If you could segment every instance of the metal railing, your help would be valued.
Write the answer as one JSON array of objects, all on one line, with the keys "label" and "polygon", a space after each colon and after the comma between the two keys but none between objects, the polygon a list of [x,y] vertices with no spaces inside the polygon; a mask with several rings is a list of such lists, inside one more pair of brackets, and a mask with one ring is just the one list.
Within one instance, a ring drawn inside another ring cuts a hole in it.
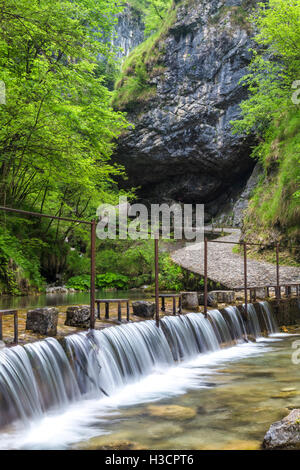
[{"label": "metal railing", "polygon": [[[244,290],[245,302],[245,311],[247,315],[248,309],[248,290],[254,288],[248,286],[248,281],[247,264],[248,260],[247,255],[247,247],[250,246],[269,247],[269,245],[259,243],[245,242],[237,242],[221,240],[209,240],[205,237],[204,244],[204,313],[207,317],[208,301],[208,275],[207,271],[208,265],[208,243],[219,243],[244,246],[243,247],[244,286],[238,290]],[[280,274],[280,268],[279,255],[281,246],[278,242],[275,246],[276,254],[276,286],[274,286],[276,293],[276,298],[279,300],[281,297]],[[271,288],[272,286],[256,286],[255,285],[255,289]],[[282,287],[288,287],[293,285],[298,286],[298,284],[292,284],[285,283]],[[289,245],[290,248],[300,248],[300,245]],[[299,288],[297,288],[297,293],[299,293]],[[299,286],[300,284],[300,278],[299,280]]]}]

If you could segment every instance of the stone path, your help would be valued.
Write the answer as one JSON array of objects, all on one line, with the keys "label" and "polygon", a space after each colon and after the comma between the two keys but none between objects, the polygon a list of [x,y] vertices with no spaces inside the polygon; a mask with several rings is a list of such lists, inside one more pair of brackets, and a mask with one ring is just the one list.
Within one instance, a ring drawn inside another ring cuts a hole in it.
[{"label": "stone path", "polygon": [[[208,278],[228,288],[237,288],[244,285],[244,274],[243,257],[237,254],[231,253],[234,245],[228,244],[208,243]],[[204,243],[194,243],[173,252],[171,256],[174,262],[187,269],[193,272],[203,275],[204,271],[203,261],[204,255]],[[271,285],[276,284],[276,265],[269,263],[248,258],[248,283],[249,287]],[[300,282],[300,268],[294,267],[280,266],[280,284]],[[240,238],[241,233],[239,229],[230,229],[230,235],[221,238],[224,241],[238,242]]]}]

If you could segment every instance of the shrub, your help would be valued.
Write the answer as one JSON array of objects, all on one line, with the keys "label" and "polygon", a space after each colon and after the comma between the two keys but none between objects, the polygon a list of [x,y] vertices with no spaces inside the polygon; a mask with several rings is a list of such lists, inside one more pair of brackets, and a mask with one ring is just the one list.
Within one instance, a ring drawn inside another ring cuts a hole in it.
[{"label": "shrub", "polygon": [[[124,289],[128,288],[128,281],[129,283],[128,277],[123,275],[109,272],[105,274],[98,274],[95,281],[96,287],[100,289],[111,288]],[[90,275],[85,275],[74,276],[69,279],[67,283],[67,287],[76,289],[77,290],[90,290]]]}]

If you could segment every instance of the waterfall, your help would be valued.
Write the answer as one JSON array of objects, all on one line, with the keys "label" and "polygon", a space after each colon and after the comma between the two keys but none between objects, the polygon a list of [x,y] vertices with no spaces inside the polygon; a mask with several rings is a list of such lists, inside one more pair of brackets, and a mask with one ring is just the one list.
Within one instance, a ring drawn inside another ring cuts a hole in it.
[{"label": "waterfall", "polygon": [[271,311],[270,304],[266,301],[260,302],[260,307],[262,310],[265,321],[266,327],[266,331],[273,334],[279,331],[277,323],[275,318]]},{"label": "waterfall", "polygon": [[34,419],[53,409],[61,409],[82,399],[99,398],[112,394],[126,385],[133,383],[150,374],[157,368],[169,367],[186,360],[192,359],[200,354],[209,353],[242,341],[247,341],[247,333],[259,338],[264,330],[272,334],[278,330],[268,302],[261,302],[257,312],[253,304],[248,305],[248,321],[245,321],[237,307],[227,307],[222,313],[218,310],[210,310],[206,319],[202,313],[192,313],[176,316],[166,316],[161,319],[161,328],[157,328],[154,320],[149,320],[110,327],[100,331],[84,332],[65,337],[62,341],[50,338],[27,345],[14,347],[0,351],[0,427],[13,421]]},{"label": "waterfall", "polygon": [[254,305],[252,304],[248,304],[247,307],[248,318],[247,327],[247,332],[256,338],[260,336],[262,332],[262,331],[257,313]]},{"label": "waterfall", "polygon": [[225,310],[228,315],[228,321],[235,340],[239,340],[247,337],[246,327],[241,314],[238,308],[234,306],[230,306],[225,308]]}]

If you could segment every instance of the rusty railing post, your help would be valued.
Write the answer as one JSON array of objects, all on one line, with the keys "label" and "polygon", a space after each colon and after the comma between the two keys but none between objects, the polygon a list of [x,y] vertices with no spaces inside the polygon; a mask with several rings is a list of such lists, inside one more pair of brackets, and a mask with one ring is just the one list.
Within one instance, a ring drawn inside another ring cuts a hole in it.
[{"label": "rusty railing post", "polygon": [[90,280],[91,278],[90,293],[90,329],[94,330],[95,326],[95,279],[96,275],[95,268],[95,260],[96,252],[95,254],[96,244],[96,223],[95,218],[91,223],[91,273]]},{"label": "rusty railing post", "polygon": [[277,294],[276,296],[278,300],[281,298],[280,280],[279,265],[279,245],[277,242],[276,249],[276,274],[277,290]]},{"label": "rusty railing post", "polygon": [[208,279],[207,275],[208,261],[208,241],[206,237],[204,240],[204,313],[205,317],[207,317],[208,297]]},{"label": "rusty railing post", "polygon": [[248,316],[248,295],[247,276],[247,245],[244,241],[243,245],[244,249],[244,286],[245,304],[245,312],[247,318]]},{"label": "rusty railing post", "polygon": [[156,315],[156,326],[158,327],[160,326],[159,313],[159,265],[158,261],[159,253],[159,240],[155,238],[155,295]]},{"label": "rusty railing post", "polygon": [[14,343],[17,344],[18,344],[18,311],[15,311],[14,316]]}]

